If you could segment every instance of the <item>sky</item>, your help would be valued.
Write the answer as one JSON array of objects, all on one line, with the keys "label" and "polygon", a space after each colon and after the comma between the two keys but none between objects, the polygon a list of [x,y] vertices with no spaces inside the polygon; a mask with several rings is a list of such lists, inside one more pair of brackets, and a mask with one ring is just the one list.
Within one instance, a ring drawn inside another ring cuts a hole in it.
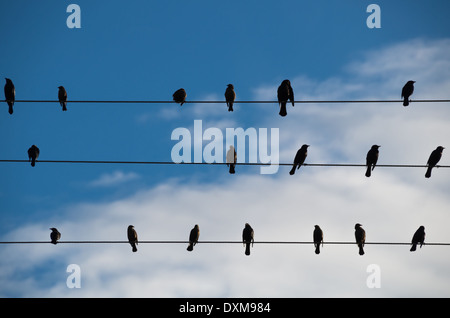
[{"label": "sky", "polygon": [[[238,165],[233,176],[225,165],[163,165],[47,163],[40,160],[173,161],[172,151],[182,139],[173,138],[174,131],[188,131],[192,162],[198,148],[205,157],[213,145],[220,145],[225,162],[227,129],[256,130],[258,143],[268,136],[268,144],[281,163],[291,163],[301,144],[310,144],[306,163],[364,164],[367,152],[373,144],[381,145],[378,164],[425,165],[431,152],[438,146],[446,147],[439,165],[450,165],[450,112],[449,103],[413,103],[417,100],[450,99],[450,4],[447,0],[417,1],[288,1],[83,1],[22,1],[0,2],[1,76],[13,80],[17,100],[57,100],[58,86],[63,85],[68,92],[68,112],[62,112],[59,103],[16,102],[12,116],[5,102],[0,107],[0,159],[27,159],[27,149],[35,143],[41,150],[35,168],[27,162],[0,162],[0,241],[50,241],[50,227],[55,227],[62,233],[61,241],[126,241],[126,227],[133,224],[141,241],[187,241],[191,228],[198,223],[201,237],[193,252],[186,252],[187,244],[140,244],[135,254],[127,244],[0,244],[0,297],[168,297],[252,297],[263,298],[346,297],[450,297],[450,246],[425,245],[412,254],[408,245],[365,245],[365,255],[360,256],[356,245],[332,245],[325,242],[354,242],[354,223],[362,223],[368,242],[409,242],[420,224],[425,226],[426,242],[448,243],[450,169],[434,169],[431,178],[425,179],[425,168],[375,168],[370,178],[364,177],[365,167],[302,167],[291,177],[290,167],[281,165],[273,174],[262,174],[259,166]],[[70,103],[70,100],[142,100],[171,101],[173,92],[182,87],[187,91],[187,101],[222,101],[227,84],[233,83],[238,101],[275,101],[277,88],[284,79],[290,79],[296,100],[398,100],[398,103],[299,103],[288,107],[286,117],[279,116],[277,103],[236,103],[231,113],[224,103],[149,104],[101,103]],[[206,244],[201,241],[240,241],[245,223],[252,225],[256,238],[250,256],[245,256],[243,244]],[[311,241],[315,224],[323,228],[325,245],[317,256],[312,244],[257,244],[261,242]],[[249,162],[252,151],[257,152],[257,162],[262,162],[261,151],[268,149],[247,141],[246,154],[238,153],[238,162]],[[409,107],[401,106],[401,89],[408,80],[415,80],[415,90]],[[67,7],[72,3],[79,5],[80,28],[69,28]],[[380,28],[368,28],[369,4],[379,5]],[[214,142],[207,139],[207,132],[214,132]],[[78,286],[69,285],[74,273]],[[78,270],[67,271],[73,263]]]}]

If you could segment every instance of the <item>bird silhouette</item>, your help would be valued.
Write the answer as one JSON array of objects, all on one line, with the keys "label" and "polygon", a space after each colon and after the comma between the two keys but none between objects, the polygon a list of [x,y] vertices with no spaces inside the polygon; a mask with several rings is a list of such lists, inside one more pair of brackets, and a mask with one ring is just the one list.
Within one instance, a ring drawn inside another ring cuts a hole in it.
[{"label": "bird silhouette", "polygon": [[292,89],[290,81],[288,79],[284,79],[278,88],[277,93],[278,100],[280,108],[279,115],[283,117],[287,115],[287,111],[286,106],[288,100],[291,101],[293,107],[294,105],[294,96],[293,89]]},{"label": "bird silhouette", "polygon": [[31,166],[34,167],[35,165],[36,159],[39,157],[40,151],[38,147],[34,145],[32,145],[28,150],[28,157],[30,162],[31,160]]},{"label": "bird silhouette", "polygon": [[434,167],[435,167],[440,160],[442,156],[443,149],[445,149],[444,147],[440,146],[439,146],[434,150],[432,151],[427,162],[428,167],[425,176],[426,178],[430,178],[431,176],[431,172],[433,168]]},{"label": "bird silhouette", "polygon": [[138,238],[137,233],[135,230],[133,225],[129,225],[127,229],[127,234],[128,240],[131,246],[132,246],[132,250],[133,252],[137,252]]},{"label": "bird silhouette", "polygon": [[315,252],[316,254],[320,254],[320,245],[321,243],[323,247],[323,232],[319,226],[320,225],[314,225],[315,228],[313,232],[313,239],[315,248]]},{"label": "bird silhouette", "polygon": [[402,89],[402,93],[401,97],[404,98],[403,105],[404,106],[408,106],[409,104],[409,97],[413,94],[414,90],[414,85],[415,81],[408,81],[404,86]]},{"label": "bird silhouette", "polygon": [[189,237],[189,244],[187,248],[188,251],[193,251],[193,247],[197,244],[199,237],[200,232],[199,230],[199,226],[195,224],[194,228],[191,229]]},{"label": "bird silhouette", "polygon": [[4,89],[5,99],[9,107],[9,114],[13,114],[13,107],[15,100],[15,87],[13,83],[10,78],[5,78],[6,82]]},{"label": "bird silhouette", "polygon": [[67,111],[67,93],[64,87],[63,86],[59,86],[58,94],[58,98],[63,111]]},{"label": "bird silhouette", "polygon": [[176,91],[175,91],[173,95],[173,99],[175,102],[180,104],[181,107],[184,103],[186,99],[187,94],[185,90],[186,89],[181,88]]},{"label": "bird silhouette", "polygon": [[250,244],[251,244],[253,248],[254,238],[254,232],[251,226],[247,223],[246,223],[244,228],[243,231],[242,237],[245,248],[245,255],[250,255]]},{"label": "bird silhouette", "polygon": [[50,233],[51,243],[56,245],[58,240],[61,238],[61,233],[55,228],[51,228],[49,229],[53,232]]},{"label": "bird silhouette", "polygon": [[289,173],[290,175],[294,175],[295,174],[295,170],[300,168],[304,163],[305,160],[307,156],[307,150],[309,146],[310,145],[304,144],[297,152],[295,157],[294,160],[293,165]]},{"label": "bird silhouette", "polygon": [[234,87],[232,84],[228,84],[224,95],[225,95],[226,102],[228,107],[228,111],[231,112],[233,111],[233,106],[236,96],[234,89]]},{"label": "bird silhouette", "polygon": [[237,160],[237,154],[235,150],[234,146],[230,145],[229,149],[227,152],[226,159],[226,163],[229,168],[229,172],[230,174],[234,174],[235,172],[235,167]]},{"label": "bird silhouette", "polygon": [[410,250],[411,252],[416,251],[417,244],[421,243],[420,244],[420,246],[421,248],[424,243],[425,239],[425,230],[424,226],[420,226],[416,231],[413,236],[411,243],[412,245]]},{"label": "bird silhouette", "polygon": [[368,152],[366,158],[366,163],[367,169],[365,175],[366,177],[370,177],[371,175],[371,171],[374,170],[375,167],[378,159],[379,153],[379,145],[373,145],[369,151]]},{"label": "bird silhouette", "polygon": [[364,255],[364,250],[363,248],[365,243],[366,235],[365,230],[361,227],[362,225],[358,223],[355,226],[355,236],[356,242],[359,248],[359,255]]}]

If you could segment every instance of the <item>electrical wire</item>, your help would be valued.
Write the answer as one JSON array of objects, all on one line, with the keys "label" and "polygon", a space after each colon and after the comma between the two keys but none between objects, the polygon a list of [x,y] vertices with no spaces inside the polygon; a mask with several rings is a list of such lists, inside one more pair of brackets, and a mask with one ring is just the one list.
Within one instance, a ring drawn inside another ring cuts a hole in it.
[{"label": "electrical wire", "polygon": [[[57,244],[125,244],[129,244],[129,241],[106,240],[87,240],[85,241],[58,241]],[[315,243],[311,241],[254,241],[254,244],[268,244],[291,245],[310,245]],[[171,240],[144,240],[142,241],[138,241],[138,244],[189,244],[189,241]],[[51,243],[50,241],[0,241],[0,244],[46,244]],[[411,242],[365,242],[364,245],[411,245]],[[243,241],[198,241],[197,244],[243,244]],[[340,241],[324,241],[323,245],[353,245],[357,244],[356,242]],[[450,246],[450,243],[436,242],[423,243],[423,245],[434,246]]]},{"label": "electrical wire", "polygon": [[[182,162],[178,163],[171,161],[119,161],[107,160],[109,161],[101,160],[36,160],[36,163],[59,163],[82,164],[129,164],[162,165],[226,165],[229,163],[211,162],[213,163],[201,162]],[[302,166],[321,167],[367,167],[366,164],[338,163],[303,163]],[[401,168],[427,168],[427,165],[405,164],[377,164],[376,167]],[[235,166],[268,166],[272,165],[287,166],[292,166],[293,163],[236,163]],[[29,163],[29,160],[21,159],[0,159],[0,163]],[[433,168],[450,168],[450,165],[437,165]]]},{"label": "electrical wire", "polygon": [[[68,100],[67,103],[109,103],[138,104],[155,104],[176,103],[172,100]],[[299,100],[293,102],[300,104],[324,104],[331,103],[329,104],[338,103],[402,103],[404,100]],[[226,100],[207,100],[191,101],[187,100],[183,103],[190,104],[211,104],[226,103]],[[450,99],[424,99],[420,100],[411,100],[410,103],[446,103],[450,102]],[[234,103],[250,104],[279,103],[275,100],[254,100],[256,101],[235,100]],[[41,100],[32,99],[28,100],[15,100],[15,103],[60,103],[59,100]],[[0,102],[6,102],[6,100],[0,100]]]}]

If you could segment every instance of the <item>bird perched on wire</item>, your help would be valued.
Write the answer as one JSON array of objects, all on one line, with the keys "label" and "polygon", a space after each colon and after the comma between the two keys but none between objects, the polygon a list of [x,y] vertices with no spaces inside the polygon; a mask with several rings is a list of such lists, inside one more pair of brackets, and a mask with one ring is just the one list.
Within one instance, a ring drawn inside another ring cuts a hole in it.
[{"label": "bird perched on wire", "polygon": [[226,102],[228,107],[228,111],[231,112],[233,111],[233,106],[236,96],[234,89],[234,87],[232,84],[228,84],[224,95],[225,95]]},{"label": "bird perched on wire", "polygon": [[313,240],[315,248],[315,252],[316,254],[320,254],[320,245],[321,243],[323,247],[323,232],[319,226],[320,225],[314,225],[315,228],[313,232]]},{"label": "bird perched on wire", "polygon": [[365,230],[361,227],[362,225],[358,223],[355,226],[355,236],[356,242],[359,248],[359,255],[364,255],[364,250],[363,248],[365,243],[366,235]]},{"label": "bird perched on wire", "polygon": [[237,154],[233,145],[230,145],[229,149],[227,152],[226,159],[226,163],[228,167],[229,165],[229,172],[230,174],[234,174],[235,172],[235,167],[237,160]]},{"label": "bird perched on wire", "polygon": [[62,111],[67,111],[67,93],[64,87],[63,86],[59,86],[58,94],[58,98],[61,106],[62,107]]},{"label": "bird perched on wire", "polygon": [[443,149],[445,149],[444,147],[440,146],[439,146],[434,150],[432,151],[427,162],[428,167],[425,176],[426,178],[430,178],[431,176],[431,172],[433,168],[434,167],[435,167],[440,160],[442,156]]},{"label": "bird perched on wire", "polygon": [[408,106],[410,101],[409,102],[409,97],[413,94],[414,90],[414,85],[415,81],[411,81],[411,80],[407,82],[402,89],[402,93],[401,97],[404,99],[403,104],[403,106]]},{"label": "bird perched on wire", "polygon": [[15,87],[13,83],[10,78],[5,78],[6,82],[4,89],[5,99],[9,107],[9,114],[13,114],[13,107],[15,100]]},{"label": "bird perched on wire", "polygon": [[287,111],[286,106],[288,100],[291,101],[293,107],[294,105],[294,96],[293,89],[292,89],[290,81],[288,79],[284,79],[278,88],[277,93],[278,100],[280,108],[279,115],[283,117],[287,115]]},{"label": "bird perched on wire", "polygon": [[34,145],[32,145],[28,150],[28,157],[30,162],[31,160],[31,166],[34,167],[35,165],[36,159],[39,157],[40,151],[38,147]]},{"label": "bird perched on wire", "polygon": [[133,252],[137,252],[138,238],[137,233],[135,230],[133,225],[129,225],[127,230],[127,234],[128,240],[131,246],[132,246],[132,250]]},{"label": "bird perched on wire", "polygon": [[253,248],[254,238],[254,231],[251,226],[247,223],[246,223],[244,228],[243,231],[242,237],[245,248],[245,255],[250,255],[250,244],[251,244]]},{"label": "bird perched on wire", "polygon": [[187,94],[185,90],[186,89],[181,88],[176,91],[175,91],[173,95],[173,99],[175,102],[180,104],[181,107],[184,103],[186,99]]},{"label": "bird perched on wire", "polygon": [[297,152],[295,157],[294,160],[293,165],[289,173],[290,175],[294,175],[295,174],[295,170],[300,168],[304,163],[305,160],[307,156],[307,150],[309,146],[310,145],[304,144]]},{"label": "bird perched on wire", "polygon": [[200,230],[199,232],[199,227],[197,224],[191,229],[189,237],[189,244],[187,248],[188,251],[193,251],[193,247],[197,244],[199,238]]},{"label": "bird perched on wire", "polygon": [[425,239],[425,230],[424,226],[420,226],[416,231],[413,236],[411,244],[412,244],[410,251],[412,251],[410,252],[416,251],[417,244],[421,243],[420,244],[420,246],[421,248],[424,243]]},{"label": "bird perched on wire", "polygon": [[55,228],[51,228],[49,229],[53,232],[50,233],[51,243],[56,245],[58,240],[61,238],[61,233]]},{"label": "bird perched on wire", "polygon": [[365,175],[366,177],[370,177],[371,175],[371,171],[373,171],[376,165],[378,159],[379,153],[379,145],[373,145],[369,151],[368,152],[366,158],[366,163],[367,169]]}]

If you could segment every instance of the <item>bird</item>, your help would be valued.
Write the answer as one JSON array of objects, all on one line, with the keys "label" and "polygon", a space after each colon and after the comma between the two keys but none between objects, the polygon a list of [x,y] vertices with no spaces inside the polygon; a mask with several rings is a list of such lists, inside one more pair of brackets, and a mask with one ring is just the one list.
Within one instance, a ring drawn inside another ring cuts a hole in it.
[{"label": "bird", "polygon": [[15,87],[13,83],[10,78],[5,78],[6,82],[4,89],[5,99],[9,107],[9,114],[13,114],[13,107],[15,100]]},{"label": "bird", "polygon": [[370,177],[371,176],[371,172],[375,167],[378,159],[379,153],[379,145],[373,145],[369,151],[368,152],[366,158],[366,163],[367,169],[365,175],[366,177]]},{"label": "bird", "polygon": [[58,98],[63,111],[67,111],[67,93],[64,87],[63,86],[59,86],[58,94]]},{"label": "bird", "polygon": [[229,165],[229,172],[230,174],[234,174],[235,172],[235,167],[237,160],[237,154],[235,149],[234,146],[230,145],[229,149],[227,152],[226,159],[226,163],[228,167]]},{"label": "bird", "polygon": [[307,156],[307,150],[309,146],[310,145],[304,144],[297,152],[295,157],[294,160],[293,165],[289,173],[290,175],[294,175],[295,174],[295,170],[300,168],[304,163],[305,160]]},{"label": "bird", "polygon": [[420,226],[416,231],[413,236],[411,243],[412,245],[410,250],[411,252],[416,251],[417,244],[421,243],[420,244],[420,246],[421,248],[424,243],[425,239],[425,230],[424,226]]},{"label": "bird", "polygon": [[362,225],[358,223],[355,226],[355,236],[356,242],[359,248],[359,255],[364,255],[364,251],[363,248],[365,243],[366,235],[365,230],[361,227]]},{"label": "bird", "polygon": [[287,115],[286,105],[288,100],[291,101],[293,107],[294,105],[294,96],[293,89],[292,89],[290,81],[288,79],[284,79],[278,88],[277,93],[278,100],[280,108],[279,115],[283,117]]},{"label": "bird", "polygon": [[184,103],[186,99],[187,94],[185,90],[186,89],[181,88],[176,91],[175,91],[173,95],[173,99],[175,102],[180,104],[181,107]]},{"label": "bird", "polygon": [[320,225],[314,225],[315,228],[313,232],[313,239],[315,248],[315,252],[316,254],[320,254],[320,245],[321,243],[323,247],[323,232],[319,226]]},{"label": "bird", "polygon": [[228,111],[231,112],[233,111],[233,104],[236,97],[235,90],[234,92],[234,87],[232,84],[228,84],[224,95],[225,95],[226,102],[228,107]]},{"label": "bird", "polygon": [[434,150],[432,151],[427,162],[428,167],[425,176],[426,178],[430,178],[431,176],[431,172],[433,167],[435,167],[440,160],[442,156],[443,149],[445,149],[444,147],[440,146],[439,146]]},{"label": "bird", "polygon": [[195,246],[198,241],[200,232],[199,230],[199,226],[197,224],[194,226],[195,227],[191,229],[189,237],[189,244],[187,248],[188,251],[193,251],[193,247]]},{"label": "bird", "polygon": [[416,82],[411,80],[407,82],[402,89],[402,93],[401,97],[404,98],[403,105],[404,106],[408,106],[409,104],[409,97],[413,94],[414,88],[414,83]]},{"label": "bird", "polygon": [[250,255],[250,245],[251,243],[253,248],[254,238],[254,231],[251,226],[247,223],[246,223],[244,228],[243,231],[242,237],[245,248],[245,255]]},{"label": "bird", "polygon": [[53,232],[50,233],[51,243],[56,245],[58,240],[61,238],[61,233],[55,228],[51,228],[49,229]]},{"label": "bird", "polygon": [[31,166],[34,167],[35,165],[36,159],[39,157],[40,151],[38,147],[34,145],[32,145],[28,150],[28,157],[30,162],[31,160]]},{"label": "bird", "polygon": [[133,225],[129,225],[127,231],[128,240],[131,246],[132,246],[132,250],[133,252],[137,252],[138,238],[137,233],[135,230]]}]

